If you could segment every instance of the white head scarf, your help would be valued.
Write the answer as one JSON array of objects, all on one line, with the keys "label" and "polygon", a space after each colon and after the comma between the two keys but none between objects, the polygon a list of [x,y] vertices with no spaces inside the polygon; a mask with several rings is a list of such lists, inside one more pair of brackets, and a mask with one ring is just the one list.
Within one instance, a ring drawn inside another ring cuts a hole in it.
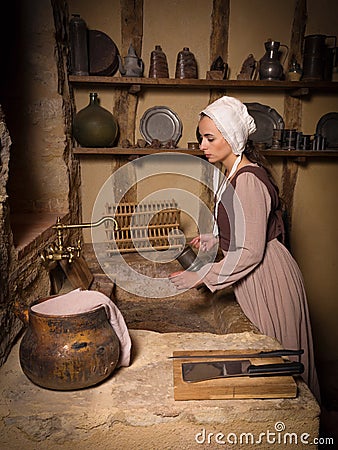
[{"label": "white head scarf", "polygon": [[256,126],[253,117],[249,115],[246,106],[236,98],[227,96],[223,96],[205,108],[200,114],[204,114],[214,121],[217,128],[225,139],[230,145],[232,150],[235,155],[241,155],[245,149],[245,148],[249,135],[256,131]]}]

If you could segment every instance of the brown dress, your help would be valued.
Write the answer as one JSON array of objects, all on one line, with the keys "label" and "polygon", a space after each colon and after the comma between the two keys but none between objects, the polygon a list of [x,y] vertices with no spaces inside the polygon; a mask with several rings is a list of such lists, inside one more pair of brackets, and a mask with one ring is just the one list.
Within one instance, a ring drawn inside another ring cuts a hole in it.
[{"label": "brown dress", "polygon": [[305,349],[300,361],[306,366],[303,377],[318,400],[320,398],[318,382],[314,362],[312,335],[308,308],[302,275],[297,264],[285,246],[277,239],[283,236],[283,228],[279,207],[278,193],[270,182],[264,169],[255,165],[249,164],[238,171],[223,195],[218,211],[218,220],[220,243],[224,256],[221,261],[204,266],[199,272],[205,283],[212,292],[232,285],[237,300],[246,316],[255,324],[262,333],[275,338],[287,349]]}]

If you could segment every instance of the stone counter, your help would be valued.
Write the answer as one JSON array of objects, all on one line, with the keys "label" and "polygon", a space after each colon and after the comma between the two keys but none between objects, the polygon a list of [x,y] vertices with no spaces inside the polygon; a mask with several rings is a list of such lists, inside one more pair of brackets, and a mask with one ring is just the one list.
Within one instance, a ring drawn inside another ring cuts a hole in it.
[{"label": "stone counter", "polygon": [[[139,330],[130,330],[133,343],[133,355],[131,367],[118,369],[113,376],[98,386],[89,389],[67,392],[46,390],[36,386],[27,379],[20,367],[18,354],[19,344],[14,347],[7,362],[0,370],[1,395],[0,418],[0,441],[2,450],[65,449],[80,450],[84,449],[155,450],[236,448],[255,448],[257,445],[239,444],[241,433],[250,433],[247,438],[259,439],[260,433],[270,433],[268,442],[264,436],[258,449],[274,449],[273,439],[284,439],[286,433],[295,433],[292,439],[298,438],[298,444],[281,445],[276,443],[276,448],[291,449],[302,448],[301,435],[307,433],[309,442],[318,436],[319,420],[319,407],[308,388],[301,380],[297,381],[300,394],[294,399],[175,401],[173,394],[173,381],[172,360],[167,358],[176,350],[219,349],[247,349],[268,350],[281,348],[274,339],[249,332],[224,335],[205,333],[161,333]],[[236,445],[224,445],[227,438],[238,441]],[[286,427],[283,432],[277,433],[275,427]]]}]

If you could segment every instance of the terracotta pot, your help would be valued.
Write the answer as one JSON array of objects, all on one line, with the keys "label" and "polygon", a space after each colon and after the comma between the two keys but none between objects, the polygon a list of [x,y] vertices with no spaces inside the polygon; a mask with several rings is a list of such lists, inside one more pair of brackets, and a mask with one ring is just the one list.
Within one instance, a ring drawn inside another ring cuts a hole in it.
[{"label": "terracotta pot", "polygon": [[44,388],[56,390],[75,390],[95,385],[102,381],[112,374],[117,365],[120,351],[119,341],[115,332],[109,322],[103,306],[94,310],[78,314],[66,315],[47,315],[36,312],[30,307],[28,311],[28,327],[21,342],[19,356],[22,369],[26,376],[34,383]]}]

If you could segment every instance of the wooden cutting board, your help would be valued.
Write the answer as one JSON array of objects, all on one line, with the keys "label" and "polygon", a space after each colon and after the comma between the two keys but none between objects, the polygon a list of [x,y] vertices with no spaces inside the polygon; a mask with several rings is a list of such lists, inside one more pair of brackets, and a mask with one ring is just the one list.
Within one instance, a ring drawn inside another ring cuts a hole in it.
[{"label": "wooden cutting board", "polygon": [[[220,361],[220,359],[204,358],[188,358],[173,359],[174,395],[174,400],[208,400],[231,399],[288,398],[295,398],[297,395],[297,385],[293,376],[280,376],[248,377],[248,376],[228,378],[222,378],[191,383],[184,381],[182,375],[182,363],[188,362],[209,361]],[[197,356],[204,354],[213,355],[226,355],[246,353],[256,353],[260,351],[252,350],[229,350],[225,351],[219,350],[212,350],[208,351],[177,351],[173,352],[173,357],[182,355]],[[252,364],[259,364],[280,363],[284,360],[279,357],[274,357],[270,358],[242,358],[249,359]]]}]

